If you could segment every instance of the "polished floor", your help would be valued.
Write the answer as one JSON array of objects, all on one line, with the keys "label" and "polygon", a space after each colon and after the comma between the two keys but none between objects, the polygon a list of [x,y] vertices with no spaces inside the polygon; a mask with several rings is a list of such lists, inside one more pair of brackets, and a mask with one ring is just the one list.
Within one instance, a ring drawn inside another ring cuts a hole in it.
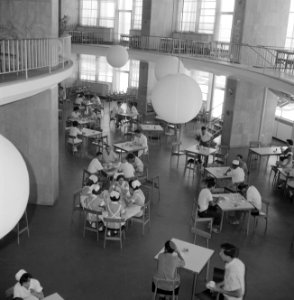
[{"label": "polished floor", "polygon": [[[94,234],[88,233],[84,239],[82,233],[82,225],[77,214],[71,225],[71,206],[73,192],[81,187],[82,169],[87,166],[89,159],[71,155],[64,145],[64,122],[60,121],[60,194],[54,207],[29,206],[30,238],[23,235],[19,246],[17,245],[15,233],[11,233],[0,241],[0,268],[1,272],[0,289],[0,299],[4,298],[4,290],[14,284],[14,275],[18,269],[23,268],[29,271],[41,281],[46,295],[57,292],[67,300],[94,299],[110,300],[115,299],[151,299],[151,279],[156,267],[154,256],[166,240],[174,237],[187,241],[194,240],[189,228],[189,222],[193,199],[198,194],[201,178],[197,177],[193,181],[192,174],[183,174],[185,157],[181,157],[177,168],[176,156],[170,159],[170,141],[163,140],[161,145],[150,145],[149,175],[160,175],[161,191],[160,203],[154,195],[151,211],[151,227],[142,237],[140,225],[134,224],[129,228],[121,251],[117,243],[109,243],[104,250],[102,237],[97,244]],[[293,276],[294,272],[294,249],[290,250],[290,243],[294,230],[294,204],[283,198],[280,191],[273,191],[269,177],[269,168],[265,169],[263,164],[260,169],[253,165],[250,181],[259,188],[264,198],[271,202],[268,234],[263,235],[264,224],[260,223],[255,233],[250,232],[249,236],[245,235],[244,228],[225,223],[222,233],[213,235],[210,247],[216,251],[211,262],[211,269],[215,266],[222,267],[223,265],[218,255],[219,245],[223,242],[230,242],[240,247],[240,257],[246,265],[246,299],[291,300],[294,294]],[[180,299],[191,299],[193,274],[186,271],[181,271],[182,284],[180,292]],[[189,124],[184,128],[183,141],[184,147],[194,144],[195,129]],[[121,134],[112,126],[108,131],[112,140],[122,139]],[[197,291],[204,286],[205,270],[198,278]],[[107,131],[109,119],[106,111],[103,121],[104,127]],[[199,240],[199,245],[204,245],[204,241]]]}]

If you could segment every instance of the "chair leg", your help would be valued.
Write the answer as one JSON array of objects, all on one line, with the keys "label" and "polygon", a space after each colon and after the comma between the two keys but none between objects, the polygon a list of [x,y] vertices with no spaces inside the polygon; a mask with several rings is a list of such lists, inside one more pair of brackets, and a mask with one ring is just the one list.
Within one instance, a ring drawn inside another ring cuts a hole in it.
[{"label": "chair leg", "polygon": [[267,217],[265,220],[266,224],[265,225],[265,229],[264,234],[266,234],[267,230],[268,222]]}]

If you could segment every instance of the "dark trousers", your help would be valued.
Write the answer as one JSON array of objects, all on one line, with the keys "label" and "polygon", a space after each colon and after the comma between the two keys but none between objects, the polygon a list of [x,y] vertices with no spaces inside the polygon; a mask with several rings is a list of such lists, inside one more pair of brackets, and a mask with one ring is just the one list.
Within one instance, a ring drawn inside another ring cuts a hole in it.
[{"label": "dark trousers", "polygon": [[216,206],[209,206],[207,210],[202,212],[198,212],[198,216],[201,218],[213,218],[213,225],[218,226],[220,225],[221,219],[221,215]]}]

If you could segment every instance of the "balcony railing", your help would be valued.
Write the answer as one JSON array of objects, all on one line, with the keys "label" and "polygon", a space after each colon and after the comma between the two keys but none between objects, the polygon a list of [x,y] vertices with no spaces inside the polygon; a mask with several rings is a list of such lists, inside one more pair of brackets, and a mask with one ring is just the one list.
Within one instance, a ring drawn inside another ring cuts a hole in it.
[{"label": "balcony railing", "polygon": [[26,79],[27,79],[31,76],[35,75],[36,71],[41,71],[46,73],[50,73],[59,68],[65,68],[68,63],[69,63],[71,54],[71,39],[70,35],[65,37],[58,38],[36,39],[10,40],[0,40],[0,74],[16,73],[17,75],[24,74]]},{"label": "balcony railing", "polygon": [[[272,69],[278,78],[280,73],[286,72],[291,75],[294,69],[294,51],[266,46],[254,46],[246,44],[234,44],[216,41],[210,42],[201,42],[196,40],[192,40],[155,36],[128,35],[124,34],[120,36],[120,44],[128,47],[132,49],[145,50],[149,50],[157,52],[168,53],[181,56],[181,55],[193,57],[201,57],[209,59],[243,65],[256,68],[261,72],[267,72]],[[109,44],[102,35],[96,32],[86,31],[68,31],[67,33],[72,36],[72,43],[87,44]]]}]

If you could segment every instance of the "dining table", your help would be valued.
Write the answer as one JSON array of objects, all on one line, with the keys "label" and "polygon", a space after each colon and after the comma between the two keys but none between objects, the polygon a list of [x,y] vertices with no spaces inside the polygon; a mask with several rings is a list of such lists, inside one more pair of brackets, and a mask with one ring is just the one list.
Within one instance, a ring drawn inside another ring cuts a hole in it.
[{"label": "dining table", "polygon": [[118,143],[114,144],[113,147],[120,150],[120,160],[122,156],[122,152],[129,153],[137,152],[145,149],[145,147],[139,144],[138,144],[134,141],[125,141],[127,142]]},{"label": "dining table", "polygon": [[218,198],[217,205],[221,210],[222,214],[220,226],[220,231],[222,230],[225,212],[226,213],[234,211],[243,211],[247,212],[248,215],[247,220],[247,224],[246,235],[248,235],[249,231],[250,219],[250,215],[251,211],[255,209],[255,208],[251,203],[247,201],[245,197],[239,193],[225,193],[221,194],[213,194],[213,198]]},{"label": "dining table", "polygon": [[64,300],[64,298],[62,298],[58,293],[54,293],[52,294],[47,296],[42,299],[44,300]]},{"label": "dining table", "polygon": [[[210,259],[214,253],[214,250],[196,245],[192,243],[181,240],[172,237],[171,241],[173,241],[181,253],[184,259],[185,265],[181,268],[190,271],[194,274],[193,280],[192,291],[191,299],[194,300],[197,279],[197,275],[200,274],[203,269],[207,264],[207,268],[208,267]],[[154,259],[158,259],[159,254],[164,252],[164,247],[155,255]]]},{"label": "dining table", "polygon": [[230,167],[226,166],[221,166],[223,167],[208,167],[204,169],[206,176],[210,176],[214,178],[215,178],[217,187],[224,187],[228,185],[228,181],[231,182],[232,175],[231,177],[230,173],[226,174],[226,173]]},{"label": "dining table", "polygon": [[199,155],[199,156],[204,158],[204,162],[206,166],[208,162],[208,160],[210,155],[214,154],[217,150],[217,149],[209,147],[205,147],[198,144],[195,144],[185,149],[185,152],[189,152],[194,154]]}]

